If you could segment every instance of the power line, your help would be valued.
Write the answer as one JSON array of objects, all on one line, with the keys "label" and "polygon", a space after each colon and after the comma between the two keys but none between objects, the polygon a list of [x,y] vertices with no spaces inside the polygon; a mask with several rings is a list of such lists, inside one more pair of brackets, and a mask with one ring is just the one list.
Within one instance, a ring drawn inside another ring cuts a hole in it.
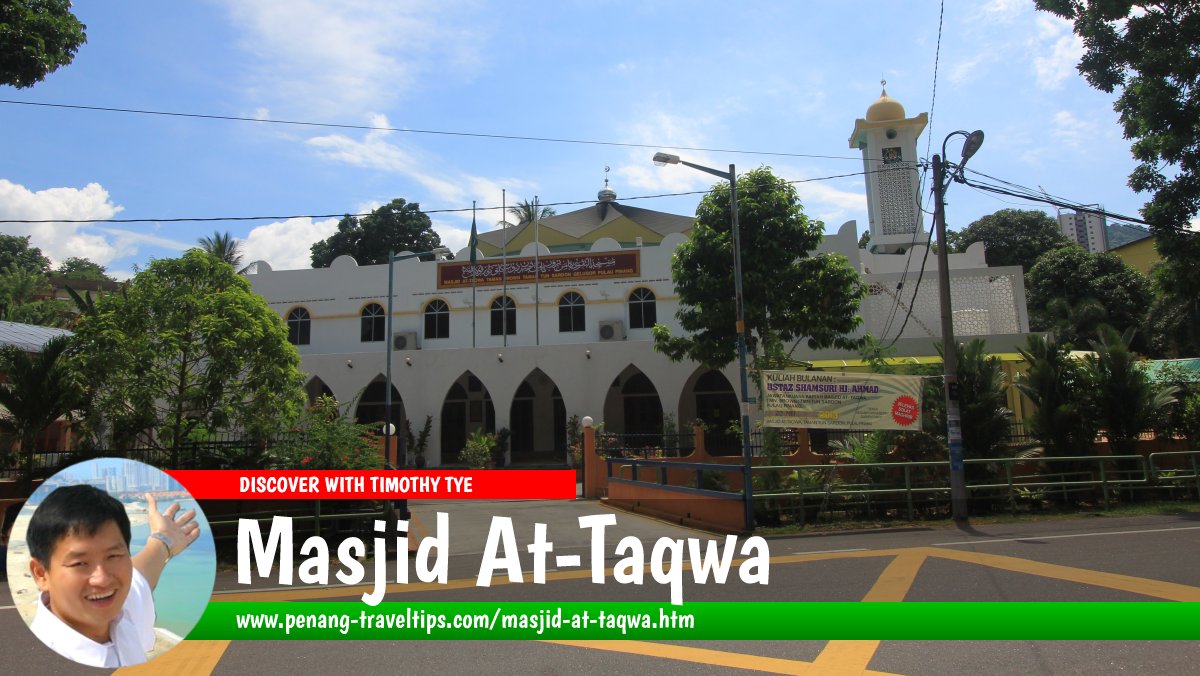
[{"label": "power line", "polygon": [[[979,190],[1000,194],[1080,212],[1097,214],[1109,219],[1148,226],[1154,225],[1143,219],[1112,212],[1099,208],[1094,204],[1087,204],[1051,195],[1043,191],[1036,191],[1028,187],[991,176],[971,169],[965,171],[997,181],[1000,185],[968,180],[964,177],[959,182]],[[1195,232],[1181,226],[1168,225],[1160,227],[1186,233]]]},{"label": "power line", "polygon": [[430,135],[505,140],[633,148],[661,149],[734,154],[825,159],[856,160],[861,158],[856,157],[798,153],[664,145],[550,137],[408,128],[287,120],[265,119],[237,116],[109,107],[9,100],[0,99],[0,104],[46,107],[51,108],[200,119],[275,124],[307,127],[395,132]]},{"label": "power line", "polygon": [[[103,223],[159,223],[245,221],[336,218],[351,217],[363,218],[371,213],[358,213],[352,214],[344,213],[320,214],[205,217],[135,218],[119,219],[0,219],[0,223],[27,224],[41,224],[64,223],[80,224]],[[482,206],[455,208],[420,210],[425,214],[461,213],[475,211],[503,210],[504,206]],[[702,190],[626,197],[620,199],[626,201],[709,194],[713,190]],[[865,172],[861,171],[804,179],[783,181],[791,185],[864,175],[876,172]],[[593,204],[597,201],[593,199],[551,202],[538,205],[547,207],[574,206],[585,204]]]}]

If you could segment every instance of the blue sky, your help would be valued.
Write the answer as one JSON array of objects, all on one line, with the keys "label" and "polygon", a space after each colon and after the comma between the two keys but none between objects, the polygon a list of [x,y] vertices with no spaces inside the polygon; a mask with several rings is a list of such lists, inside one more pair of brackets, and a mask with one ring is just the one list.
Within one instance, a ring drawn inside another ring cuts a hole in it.
[{"label": "blue sky", "polygon": [[[30,90],[0,87],[0,100],[140,109],[266,119],[748,151],[740,153],[673,150],[696,163],[744,170],[765,164],[793,181],[862,171],[861,155],[847,145],[854,122],[879,95],[881,77],[910,116],[932,110],[932,121],[917,149],[928,158],[951,130],[983,128],[988,140],[968,166],[996,177],[1133,216],[1146,199],[1125,186],[1133,162],[1107,95],[1092,89],[1074,69],[1083,48],[1066,23],[1033,9],[1033,0],[946,1],[934,99],[938,2],[584,2],[217,0],[174,2],[84,0],[74,6],[89,35],[74,62]],[[0,103],[6,149],[0,156],[0,219],[160,218],[360,213],[400,196],[429,210],[499,207],[503,188],[510,202],[537,197],[544,203],[594,200],[606,167],[619,199],[706,189],[711,177],[680,167],[657,168],[649,161],[655,149],[196,119],[48,108]],[[264,259],[277,269],[307,267],[312,243],[331,234],[336,217],[246,222],[0,225],[2,232],[27,235],[55,261],[85,255],[122,278],[154,258],[174,256],[215,230],[228,231],[245,243],[247,260]],[[806,210],[833,231],[847,219],[867,223],[862,177],[854,176],[797,185]],[[1003,207],[1039,208],[955,184],[948,193],[948,221],[952,230]],[[470,211],[432,215],[436,230],[454,251],[466,245]],[[638,207],[693,214],[699,195],[633,200]],[[492,228],[501,216],[496,210],[478,212],[482,231]]]}]

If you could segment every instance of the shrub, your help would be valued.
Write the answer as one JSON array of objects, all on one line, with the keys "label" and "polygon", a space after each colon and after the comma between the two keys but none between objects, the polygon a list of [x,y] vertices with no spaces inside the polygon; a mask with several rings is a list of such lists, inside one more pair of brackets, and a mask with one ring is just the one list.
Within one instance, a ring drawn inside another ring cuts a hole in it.
[{"label": "shrub", "polygon": [[468,437],[466,444],[460,454],[460,460],[473,469],[480,469],[488,467],[492,462],[492,453],[496,443],[495,438],[491,435],[481,430],[477,430]]}]

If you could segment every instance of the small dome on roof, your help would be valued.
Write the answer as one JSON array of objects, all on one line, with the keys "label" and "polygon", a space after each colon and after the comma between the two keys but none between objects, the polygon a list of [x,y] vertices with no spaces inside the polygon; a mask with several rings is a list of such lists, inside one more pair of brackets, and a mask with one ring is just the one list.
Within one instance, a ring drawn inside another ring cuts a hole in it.
[{"label": "small dome on roof", "polygon": [[904,108],[900,102],[888,96],[885,88],[884,88],[879,99],[872,103],[867,110],[865,119],[869,122],[876,122],[892,120],[902,120],[906,117]]}]

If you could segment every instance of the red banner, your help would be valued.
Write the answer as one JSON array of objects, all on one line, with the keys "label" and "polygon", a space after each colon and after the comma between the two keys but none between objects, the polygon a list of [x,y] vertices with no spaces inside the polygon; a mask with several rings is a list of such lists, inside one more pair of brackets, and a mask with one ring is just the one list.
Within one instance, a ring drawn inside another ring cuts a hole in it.
[{"label": "red banner", "polygon": [[572,500],[576,498],[576,472],[572,470],[383,470],[330,470],[316,471],[294,470],[174,470],[166,472],[178,481],[197,499],[303,499],[307,500],[400,499],[539,499]]}]

